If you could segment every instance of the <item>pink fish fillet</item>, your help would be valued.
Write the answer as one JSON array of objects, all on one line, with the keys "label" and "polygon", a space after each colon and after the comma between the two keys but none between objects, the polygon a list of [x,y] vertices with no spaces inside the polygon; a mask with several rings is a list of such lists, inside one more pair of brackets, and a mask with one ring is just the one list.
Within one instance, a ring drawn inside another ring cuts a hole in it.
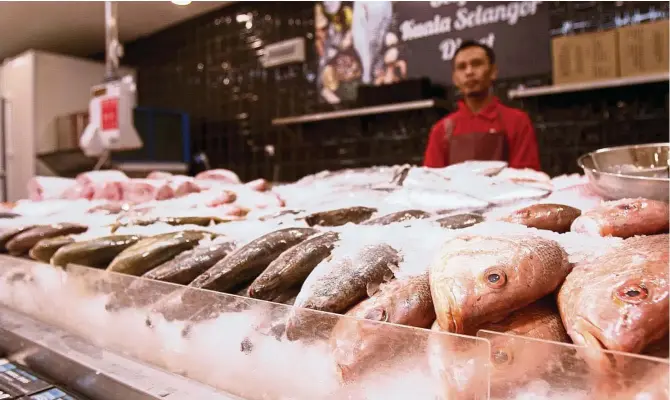
[{"label": "pink fish fillet", "polygon": [[167,172],[159,171],[153,171],[147,175],[146,179],[155,179],[168,180],[172,178],[173,174]]},{"label": "pink fish fillet", "polygon": [[200,173],[194,178],[197,180],[211,180],[220,181],[228,183],[240,183],[239,177],[233,172],[229,170],[225,169],[212,169]]},{"label": "pink fish fillet", "polygon": [[134,203],[141,203],[156,200],[166,200],[174,197],[174,191],[166,181],[143,179],[133,179],[128,181],[120,183],[121,187],[122,199],[127,202]]},{"label": "pink fish fillet", "polygon": [[[81,185],[83,189],[81,194],[82,198],[92,199],[91,198],[114,200],[120,200],[120,198],[115,198],[119,195],[118,186],[114,183],[130,180],[123,172],[115,170],[103,170],[101,171],[90,171],[79,174],[76,178],[77,183]],[[110,188],[105,188],[107,183],[111,183]]]}]

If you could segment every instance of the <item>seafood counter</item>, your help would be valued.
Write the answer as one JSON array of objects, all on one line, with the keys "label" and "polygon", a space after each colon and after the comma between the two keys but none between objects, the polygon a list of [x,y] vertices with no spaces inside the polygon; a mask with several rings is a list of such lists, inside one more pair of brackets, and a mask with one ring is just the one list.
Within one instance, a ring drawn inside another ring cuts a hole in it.
[{"label": "seafood counter", "polygon": [[397,166],[320,173],[290,184],[273,186],[262,180],[242,184],[232,171],[213,170],[192,178],[156,172],[144,179],[131,179],[116,171],[89,172],[75,179],[37,178],[30,182],[32,199],[6,205],[0,224],[0,247],[10,255],[0,258],[0,304],[73,333],[100,347],[116,351],[245,399],[385,398],[610,399],[668,399],[668,305],[668,203],[641,198],[610,200],[593,193],[583,175],[551,177],[537,171],[512,169],[500,162],[468,162],[441,169]]}]

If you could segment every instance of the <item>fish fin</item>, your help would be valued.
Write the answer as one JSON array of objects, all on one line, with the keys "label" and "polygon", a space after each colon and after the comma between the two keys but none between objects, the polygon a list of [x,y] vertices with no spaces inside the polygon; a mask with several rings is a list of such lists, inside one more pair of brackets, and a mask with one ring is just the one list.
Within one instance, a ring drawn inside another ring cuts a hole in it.
[{"label": "fish fin", "polygon": [[379,292],[380,288],[380,283],[378,282],[368,282],[366,285],[366,290],[369,298],[370,297],[371,297],[378,292]]},{"label": "fish fin", "polygon": [[388,320],[388,313],[385,308],[377,307],[367,312],[364,318],[372,321],[387,322]]},{"label": "fish fin", "polygon": [[394,279],[395,275],[393,271],[389,269],[390,270],[386,272],[383,277],[383,281],[385,282],[389,282]]}]

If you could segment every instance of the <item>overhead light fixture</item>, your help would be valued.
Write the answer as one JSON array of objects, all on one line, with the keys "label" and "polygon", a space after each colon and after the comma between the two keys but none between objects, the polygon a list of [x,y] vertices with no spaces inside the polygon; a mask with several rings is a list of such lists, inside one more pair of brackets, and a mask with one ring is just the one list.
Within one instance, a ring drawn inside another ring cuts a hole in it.
[{"label": "overhead light fixture", "polygon": [[191,0],[171,0],[172,3],[176,5],[183,6],[187,5],[191,3]]},{"label": "overhead light fixture", "polygon": [[239,23],[247,22],[251,20],[251,15],[249,14],[240,14],[236,15],[236,21]]}]

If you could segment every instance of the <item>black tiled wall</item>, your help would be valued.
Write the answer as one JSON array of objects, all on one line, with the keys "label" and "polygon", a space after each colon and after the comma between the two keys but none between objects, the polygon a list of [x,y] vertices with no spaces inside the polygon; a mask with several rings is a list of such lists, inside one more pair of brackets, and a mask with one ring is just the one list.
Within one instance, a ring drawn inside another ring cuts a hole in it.
[{"label": "black tiled wall", "polygon": [[[180,110],[191,114],[192,148],[205,151],[214,166],[234,169],[246,180],[261,176],[289,180],[324,169],[411,162],[420,163],[430,127],[444,114],[436,109],[410,111],[307,125],[291,132],[271,126],[272,118],[333,110],[331,106],[320,104],[316,91],[316,56],[313,48],[314,32],[313,2],[239,2],[126,45],[126,62],[139,69],[138,85],[140,105]],[[576,159],[582,153],[605,146],[668,140],[668,88],[666,83],[550,96],[511,102],[506,99],[507,90],[521,85],[534,86],[551,83],[548,75],[497,82],[496,92],[503,100],[528,110],[535,121],[544,170],[552,174],[577,172]],[[624,19],[654,11],[668,14],[668,2],[552,2],[551,7],[551,35],[559,35],[614,27],[616,19]],[[263,69],[258,59],[264,45],[298,36],[305,37],[307,46],[307,64]],[[266,145],[273,145],[276,152],[272,156],[265,151]],[[243,14],[251,17],[249,22],[237,18]]]}]

